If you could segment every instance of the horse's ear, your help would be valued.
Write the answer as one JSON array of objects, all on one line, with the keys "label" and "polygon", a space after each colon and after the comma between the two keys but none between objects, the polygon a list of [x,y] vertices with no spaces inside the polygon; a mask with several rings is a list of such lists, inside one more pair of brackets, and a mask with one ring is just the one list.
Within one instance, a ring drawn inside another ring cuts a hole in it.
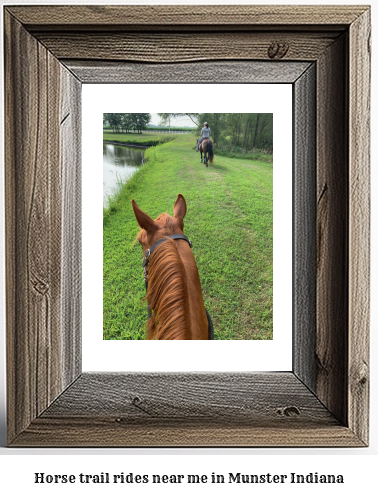
[{"label": "horse's ear", "polygon": [[133,210],[137,221],[140,227],[148,232],[149,232],[153,231],[156,227],[156,225],[152,218],[147,214],[139,208],[135,201],[132,199],[131,201]]},{"label": "horse's ear", "polygon": [[182,220],[185,216],[187,210],[186,203],[184,196],[182,194],[178,194],[178,196],[174,205],[174,217]]}]

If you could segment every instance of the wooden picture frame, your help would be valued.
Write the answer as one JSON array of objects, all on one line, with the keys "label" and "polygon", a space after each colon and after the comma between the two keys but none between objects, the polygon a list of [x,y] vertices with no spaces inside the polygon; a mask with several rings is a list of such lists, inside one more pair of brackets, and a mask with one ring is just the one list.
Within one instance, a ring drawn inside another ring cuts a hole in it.
[{"label": "wooden picture frame", "polygon": [[[7,337],[7,421],[9,446],[222,446],[368,446],[369,342],[369,188],[370,8],[363,6],[212,6],[209,16],[198,16],[191,6],[43,6],[5,6],[5,113]],[[294,107],[294,294],[293,370],[289,372],[246,373],[81,373],[81,265],[80,96],[82,83],[132,81],[200,82],[202,67],[209,67],[210,81],[292,82]]]}]

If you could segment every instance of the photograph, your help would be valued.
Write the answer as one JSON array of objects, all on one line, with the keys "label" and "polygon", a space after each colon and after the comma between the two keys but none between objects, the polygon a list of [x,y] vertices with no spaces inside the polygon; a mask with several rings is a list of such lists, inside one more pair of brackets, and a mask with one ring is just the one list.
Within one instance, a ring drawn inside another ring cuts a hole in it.
[{"label": "photograph", "polygon": [[103,113],[103,340],[273,340],[273,113]]}]

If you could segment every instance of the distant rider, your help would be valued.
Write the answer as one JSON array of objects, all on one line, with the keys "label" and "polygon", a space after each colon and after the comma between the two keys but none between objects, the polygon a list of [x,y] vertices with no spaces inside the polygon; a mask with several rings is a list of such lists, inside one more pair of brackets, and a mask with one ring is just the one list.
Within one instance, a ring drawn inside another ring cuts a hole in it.
[{"label": "distant rider", "polygon": [[199,146],[203,139],[208,138],[210,137],[211,131],[208,122],[204,122],[204,126],[202,129],[201,133],[202,135],[200,139],[198,140],[197,147],[196,151],[199,151]]}]

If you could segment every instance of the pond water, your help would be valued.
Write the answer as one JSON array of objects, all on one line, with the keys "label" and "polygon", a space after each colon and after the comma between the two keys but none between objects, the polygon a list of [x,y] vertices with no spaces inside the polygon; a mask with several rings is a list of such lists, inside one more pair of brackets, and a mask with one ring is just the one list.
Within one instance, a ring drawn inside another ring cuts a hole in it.
[{"label": "pond water", "polygon": [[127,147],[118,145],[103,143],[103,204],[105,208],[107,205],[108,196],[114,193],[119,181],[125,181],[142,165],[142,161],[144,158],[144,148]]}]

